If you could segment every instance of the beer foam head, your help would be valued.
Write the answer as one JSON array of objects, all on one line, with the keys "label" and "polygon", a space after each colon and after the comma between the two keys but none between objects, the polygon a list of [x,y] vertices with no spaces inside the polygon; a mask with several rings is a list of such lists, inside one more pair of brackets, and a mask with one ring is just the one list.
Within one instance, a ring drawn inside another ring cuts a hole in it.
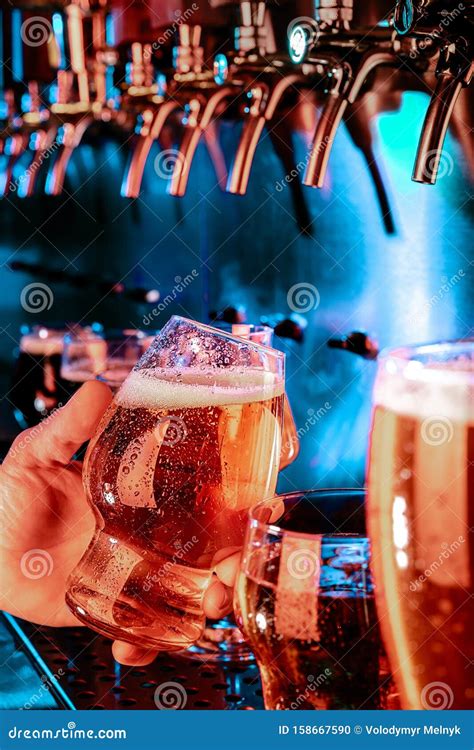
[{"label": "beer foam head", "polygon": [[182,371],[176,370],[157,370],[134,370],[128,377],[117,395],[117,402],[129,408],[174,409],[250,403],[264,400],[284,394],[284,382],[272,373],[251,369],[195,370],[191,368]]},{"label": "beer foam head", "polygon": [[64,348],[64,334],[59,331],[53,331],[43,328],[36,332],[23,335],[20,340],[20,351],[35,356],[50,356],[62,353]]},{"label": "beer foam head", "polygon": [[[374,389],[374,404],[396,413],[422,419],[438,415],[457,421],[474,423],[474,360],[473,356],[456,357],[454,348],[453,359],[436,357],[436,349],[447,351],[444,346],[421,347],[420,352],[426,352],[426,361],[421,358],[409,358],[410,350],[396,350],[382,358]],[[429,351],[434,352],[431,360]]]}]

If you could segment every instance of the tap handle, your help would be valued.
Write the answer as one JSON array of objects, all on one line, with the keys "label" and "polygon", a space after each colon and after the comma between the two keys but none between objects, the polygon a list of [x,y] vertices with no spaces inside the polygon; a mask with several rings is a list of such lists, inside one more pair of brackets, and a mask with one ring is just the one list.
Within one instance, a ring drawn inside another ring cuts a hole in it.
[{"label": "tap handle", "polygon": [[265,0],[240,0],[239,5],[239,18],[241,27],[250,28],[259,28],[263,27],[265,20],[266,4]]},{"label": "tap handle", "polygon": [[84,14],[82,8],[78,5],[72,4],[67,6],[65,10],[67,21],[67,33],[70,63],[71,68],[77,79],[79,101],[83,102],[89,102],[89,86],[86,63],[83,22]]},{"label": "tap handle", "polygon": [[57,70],[57,103],[61,105],[71,102],[73,86],[73,75],[72,71],[64,70]]},{"label": "tap handle", "polygon": [[256,49],[260,50],[265,49],[266,39],[265,19],[266,7],[266,3],[262,0],[255,1],[251,0],[240,0],[239,5],[239,15],[238,24],[235,30],[235,41],[236,49],[243,53]]},{"label": "tap handle", "polygon": [[132,86],[139,87],[145,86],[149,80],[149,59],[151,56],[151,46],[140,42],[134,42],[131,46],[131,57],[132,59],[130,67],[130,81]]},{"label": "tap handle", "polygon": [[316,21],[319,22],[334,25],[338,24],[347,25],[353,20],[353,0],[316,0],[315,5],[315,13]]},{"label": "tap handle", "polygon": [[377,341],[364,332],[358,331],[353,331],[347,335],[339,338],[332,338],[328,340],[327,344],[329,348],[335,348],[344,350],[358,355],[366,359],[371,360],[376,359],[379,353],[379,347]]},{"label": "tap handle", "polygon": [[[303,341],[304,338],[305,324],[303,320],[292,317],[280,319],[273,326],[275,335],[281,338],[295,341],[299,343]],[[263,318],[261,323],[264,323]]]},{"label": "tap handle", "polygon": [[241,306],[237,307],[231,306],[227,306],[218,311],[213,311],[209,312],[209,320],[212,322],[223,322],[231,324],[241,324],[246,322],[247,317],[245,308]]},{"label": "tap handle", "polygon": [[174,65],[177,72],[182,74],[193,71],[197,73],[202,72],[204,61],[204,50],[200,43],[201,41],[201,26],[197,25],[183,24],[179,25],[178,36],[178,43],[173,49],[173,53]]}]

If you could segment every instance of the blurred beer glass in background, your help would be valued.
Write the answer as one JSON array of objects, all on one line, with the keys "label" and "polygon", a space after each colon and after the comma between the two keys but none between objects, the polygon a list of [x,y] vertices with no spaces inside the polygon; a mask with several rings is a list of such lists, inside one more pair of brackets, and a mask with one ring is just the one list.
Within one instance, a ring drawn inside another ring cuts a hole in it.
[{"label": "blurred beer glass in background", "polygon": [[70,396],[85,382],[97,378],[106,383],[112,390],[116,392],[145,350],[150,345],[152,338],[139,329],[128,329],[103,333],[98,333],[90,329],[80,329],[70,332],[65,338],[61,366],[61,375],[66,384]]},{"label": "blurred beer glass in background", "polygon": [[235,589],[235,605],[238,623],[249,640],[258,664],[262,681],[266,709],[374,709],[395,707],[395,696],[390,700],[391,679],[381,640],[376,614],[370,563],[370,545],[366,535],[364,509],[365,491],[355,489],[297,492],[279,496],[261,503],[251,510],[245,538],[241,569]]},{"label": "blurred beer glass in background", "polygon": [[198,639],[204,627],[202,599],[211,577],[213,556],[219,549],[241,545],[249,507],[274,493],[280,456],[284,385],[284,355],[271,349],[183,318],[172,317],[118,391],[89,446],[83,470],[86,492],[100,520],[93,540],[68,582],[67,602],[74,613],[88,625],[109,636],[145,646],[170,650],[183,649]]},{"label": "blurred beer glass in background", "polygon": [[40,325],[30,328],[26,326],[22,328],[18,355],[14,369],[11,388],[8,396],[14,407],[15,417],[22,428],[34,426],[44,418],[50,415],[52,411],[67,400],[66,393],[61,382],[60,373],[61,356],[63,351],[65,330],[47,326]]},{"label": "blurred beer glass in background", "polygon": [[417,709],[474,708],[474,651],[473,628],[474,600],[474,547],[472,531],[474,523],[474,341],[461,341],[396,350],[381,355],[375,387],[369,467],[369,531],[373,541],[374,571],[378,594],[377,601],[383,632],[395,677],[399,684],[404,708]]},{"label": "blurred beer glass in background", "polygon": [[100,372],[105,368],[106,346],[102,332],[98,332],[87,328],[85,329],[76,329],[68,333],[64,339],[64,346],[61,361],[61,377],[66,384],[70,398],[80,386],[89,380],[95,379]]},{"label": "blurred beer glass in background", "polygon": [[115,393],[119,388],[144,352],[155,338],[149,336],[139,329],[126,329],[119,332],[111,332],[105,336],[106,350],[105,356],[104,369],[97,375],[98,379],[107,384],[111,389]]}]

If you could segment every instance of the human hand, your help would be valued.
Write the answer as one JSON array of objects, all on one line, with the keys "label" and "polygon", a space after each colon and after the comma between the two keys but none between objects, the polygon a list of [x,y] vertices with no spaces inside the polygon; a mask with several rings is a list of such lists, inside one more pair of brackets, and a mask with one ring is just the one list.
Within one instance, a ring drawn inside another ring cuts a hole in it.
[{"label": "human hand", "polygon": [[2,529],[0,544],[1,587],[0,604],[6,610],[29,621],[52,626],[77,625],[77,621],[65,604],[65,588],[67,578],[79,560],[92,537],[95,525],[93,512],[86,500],[82,484],[82,463],[71,460],[74,454],[93,434],[112,397],[110,390],[100,382],[90,382],[83,386],[67,404],[37,426],[23,432],[17,437],[0,469],[0,525]]},{"label": "human hand", "polygon": [[[54,626],[76,626],[80,624],[65,604],[66,581],[91,541],[95,526],[94,516],[85,496],[82,483],[82,463],[70,459],[94,433],[104,412],[113,397],[109,388],[100,382],[92,381],[83,386],[67,404],[38,426],[25,431],[18,436],[0,469],[0,525],[2,532],[0,543],[0,606],[14,615],[39,624]],[[237,570],[240,553],[235,547],[220,551],[215,558],[215,574],[203,602],[204,612],[208,618],[220,618],[232,609],[232,588]],[[157,654],[153,652],[117,640],[113,645],[114,658],[125,664],[142,665],[150,663]]]}]

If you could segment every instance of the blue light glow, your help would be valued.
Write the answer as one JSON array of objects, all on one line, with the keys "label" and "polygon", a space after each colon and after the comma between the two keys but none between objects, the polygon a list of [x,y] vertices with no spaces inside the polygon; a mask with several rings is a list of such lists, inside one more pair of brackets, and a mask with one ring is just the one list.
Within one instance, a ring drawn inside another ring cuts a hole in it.
[{"label": "blue light glow", "polygon": [[289,52],[291,60],[295,63],[300,63],[304,58],[306,54],[308,41],[306,32],[302,26],[295,26],[290,36],[289,43]]},{"label": "blue light glow", "polygon": [[11,11],[12,50],[12,71],[14,80],[19,81],[23,81],[23,64],[22,45],[23,45],[21,32],[22,24],[22,15],[20,10],[16,9]]},{"label": "blue light glow", "polygon": [[65,57],[64,34],[64,26],[62,16],[58,13],[54,13],[52,17],[52,25],[53,31],[60,55],[60,68],[64,70],[65,64]]},{"label": "blue light glow", "polygon": [[217,84],[221,85],[227,80],[229,69],[228,61],[226,56],[221,53],[215,56],[213,66],[214,79]]}]

